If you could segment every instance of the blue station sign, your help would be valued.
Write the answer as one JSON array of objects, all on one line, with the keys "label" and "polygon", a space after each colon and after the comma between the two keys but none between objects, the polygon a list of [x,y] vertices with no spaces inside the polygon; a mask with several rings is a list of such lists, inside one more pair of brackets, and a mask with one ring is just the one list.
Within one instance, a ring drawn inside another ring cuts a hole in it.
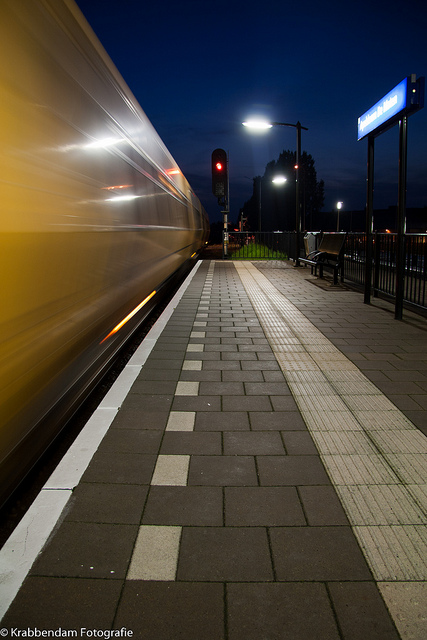
[{"label": "blue station sign", "polygon": [[409,76],[403,80],[372,107],[366,112],[358,118],[358,141],[371,134],[376,136],[395,124],[399,118],[410,114],[424,106],[424,78],[420,78],[416,80],[415,76]]}]

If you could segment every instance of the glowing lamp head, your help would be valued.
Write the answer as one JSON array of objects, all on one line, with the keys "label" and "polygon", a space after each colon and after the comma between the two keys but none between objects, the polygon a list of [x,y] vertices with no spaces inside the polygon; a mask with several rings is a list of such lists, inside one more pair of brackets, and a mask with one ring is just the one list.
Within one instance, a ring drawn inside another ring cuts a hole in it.
[{"label": "glowing lamp head", "polygon": [[243,125],[244,126],[250,129],[257,131],[263,131],[272,128],[273,125],[271,123],[264,120],[258,119],[252,119],[242,123]]}]

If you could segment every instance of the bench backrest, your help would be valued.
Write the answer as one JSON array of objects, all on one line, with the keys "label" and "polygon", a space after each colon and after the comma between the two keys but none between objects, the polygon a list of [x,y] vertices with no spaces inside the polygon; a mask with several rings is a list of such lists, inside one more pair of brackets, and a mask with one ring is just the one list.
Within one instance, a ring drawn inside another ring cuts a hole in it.
[{"label": "bench backrest", "polygon": [[325,252],[329,254],[339,256],[344,246],[345,239],[346,237],[346,233],[336,232],[338,233],[324,233],[318,249],[319,252]]}]

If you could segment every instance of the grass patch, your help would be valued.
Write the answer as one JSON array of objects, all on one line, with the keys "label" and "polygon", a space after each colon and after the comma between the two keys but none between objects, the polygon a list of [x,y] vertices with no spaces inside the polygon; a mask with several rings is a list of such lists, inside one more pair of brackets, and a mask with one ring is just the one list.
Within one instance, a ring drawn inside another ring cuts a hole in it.
[{"label": "grass patch", "polygon": [[251,243],[234,250],[229,246],[230,257],[234,259],[247,259],[254,260],[252,259],[260,260],[264,259],[269,260],[284,260],[288,258],[287,254],[278,250],[274,250],[265,245],[255,243]]}]

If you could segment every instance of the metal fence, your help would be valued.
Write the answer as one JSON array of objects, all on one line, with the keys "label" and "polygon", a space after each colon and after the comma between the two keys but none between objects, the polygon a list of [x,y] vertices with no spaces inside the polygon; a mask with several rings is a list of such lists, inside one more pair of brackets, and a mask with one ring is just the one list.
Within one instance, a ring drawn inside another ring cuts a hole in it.
[{"label": "metal fence", "polygon": [[[405,234],[404,271],[404,301],[418,307],[427,309],[427,234]],[[372,289],[374,296],[384,295],[394,298],[396,294],[397,235],[392,233],[381,233],[375,232],[373,238],[374,245],[372,271]],[[344,261],[344,279],[364,287],[365,279],[366,234],[349,233],[346,239]]]},{"label": "metal fence", "polygon": [[[233,259],[267,260],[296,259],[296,232],[235,232],[229,235],[228,255]],[[427,311],[427,234],[405,234],[404,273],[404,302]],[[372,292],[374,296],[384,295],[395,299],[396,292],[397,234],[376,232],[373,236]],[[348,233],[346,240],[344,254],[344,280],[365,287],[366,248],[366,235],[362,233]],[[301,244],[298,255],[303,257],[308,247],[308,242],[301,233]],[[313,233],[311,238],[317,247],[321,237],[320,233]],[[310,249],[315,247],[311,244]]]},{"label": "metal fence", "polygon": [[296,234],[293,232],[278,232],[234,232],[229,234],[228,243],[228,254],[230,258],[235,259],[264,260],[275,260],[294,258],[295,254],[295,248]]}]

